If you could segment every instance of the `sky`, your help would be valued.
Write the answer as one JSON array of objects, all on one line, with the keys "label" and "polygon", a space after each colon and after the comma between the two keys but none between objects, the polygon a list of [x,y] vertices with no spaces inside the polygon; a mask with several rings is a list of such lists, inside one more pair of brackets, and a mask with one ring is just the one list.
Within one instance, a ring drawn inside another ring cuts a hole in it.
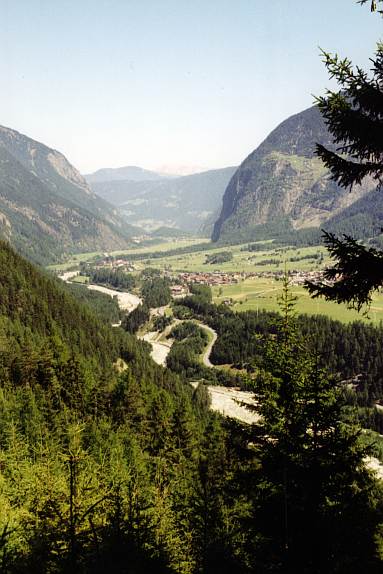
[{"label": "sky", "polygon": [[356,65],[369,69],[377,40],[383,39],[383,19],[351,0],[0,0],[0,124],[17,130],[60,151],[84,174],[101,168],[128,165],[173,171],[217,168],[241,163],[281,121],[313,104],[314,97],[332,86],[320,56],[320,48],[350,58]]}]

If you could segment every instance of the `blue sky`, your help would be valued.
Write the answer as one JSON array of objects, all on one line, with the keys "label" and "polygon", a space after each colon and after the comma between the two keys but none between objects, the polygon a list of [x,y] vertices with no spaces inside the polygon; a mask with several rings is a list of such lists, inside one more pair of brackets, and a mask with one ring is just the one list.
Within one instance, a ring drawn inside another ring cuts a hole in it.
[{"label": "blue sky", "polygon": [[350,58],[357,64],[367,68],[377,41],[383,37],[382,18],[349,0],[0,0],[1,15],[0,26],[0,124],[16,129],[63,152],[73,164],[84,173],[103,167],[134,165],[150,168],[162,166],[198,166],[210,168],[239,164],[281,120],[312,105],[314,94],[321,94],[330,84],[319,54],[319,47]]}]

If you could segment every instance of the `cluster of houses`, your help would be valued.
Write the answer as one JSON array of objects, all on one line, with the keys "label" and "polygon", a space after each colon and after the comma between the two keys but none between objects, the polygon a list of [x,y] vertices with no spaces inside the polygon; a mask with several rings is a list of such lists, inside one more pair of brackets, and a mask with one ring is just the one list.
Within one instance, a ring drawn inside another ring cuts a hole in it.
[{"label": "cluster of houses", "polygon": [[185,272],[178,274],[178,280],[183,284],[194,283],[212,286],[219,285],[229,285],[234,284],[239,282],[242,277],[242,275],[238,273],[232,273],[218,272],[216,271],[211,273],[207,272],[202,273],[198,272]]},{"label": "cluster of houses", "polygon": [[303,285],[307,281],[317,282],[323,278],[323,271],[324,270],[320,271],[294,271],[289,273],[290,283],[293,285]]},{"label": "cluster of houses", "polygon": [[102,260],[97,262],[98,263],[92,266],[95,268],[105,268],[113,270],[119,269],[123,271],[130,272],[134,271],[136,269],[135,265],[131,262],[127,261],[126,259],[116,258],[105,253],[104,252]]},{"label": "cluster of houses", "polygon": [[182,298],[189,294],[189,290],[187,286],[182,284],[176,284],[170,286],[171,293],[173,298],[175,299],[180,298]]}]

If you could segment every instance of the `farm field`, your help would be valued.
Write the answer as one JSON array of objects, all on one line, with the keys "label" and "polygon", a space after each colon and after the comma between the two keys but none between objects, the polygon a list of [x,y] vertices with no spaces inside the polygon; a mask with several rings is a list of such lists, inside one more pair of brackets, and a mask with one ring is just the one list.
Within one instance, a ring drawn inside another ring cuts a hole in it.
[{"label": "farm field", "polygon": [[[205,243],[209,240],[205,238],[197,238],[179,239],[175,238],[175,239],[151,245],[146,245],[142,247],[134,246],[126,250],[120,250],[108,252],[108,254],[115,256],[145,253],[152,253],[171,250],[189,246],[191,247],[201,243]],[[96,252],[85,252],[72,255],[66,262],[58,264],[50,265],[47,268],[59,272],[78,266],[80,262],[88,262],[104,254],[100,251]]]},{"label": "farm field", "polygon": [[60,272],[64,272],[71,269],[78,267],[81,262],[89,261],[102,254],[100,252],[88,252],[82,253],[72,255],[65,263],[55,264],[47,266],[47,269],[54,271]]},{"label": "farm field", "polygon": [[[213,294],[214,302],[219,303],[229,299],[233,301],[232,308],[237,311],[242,311],[251,310],[255,311],[264,309],[270,311],[278,311],[278,296],[281,292],[282,288],[282,282],[273,279],[253,278],[249,278],[235,285],[230,285],[213,288]],[[345,305],[339,305],[333,302],[329,302],[322,299],[312,299],[306,290],[301,286],[297,286],[291,285],[292,294],[298,297],[296,307],[298,313],[317,314],[323,314],[344,322],[349,322],[359,320],[376,323],[378,323],[383,320],[383,294],[377,294],[373,296],[373,301],[367,317],[366,316],[353,310],[347,309]]]},{"label": "farm field", "polygon": [[[248,251],[248,244],[229,246],[220,246],[215,249],[203,250],[169,256],[150,258],[150,254],[155,253],[167,252],[172,249],[189,246],[194,250],[197,243],[207,243],[205,238],[182,240],[177,239],[157,244],[133,248],[129,250],[112,252],[115,256],[141,253],[143,258],[133,262],[137,273],[149,266],[157,269],[170,271],[175,274],[183,272],[210,273],[217,272],[238,273],[268,273],[298,270],[303,271],[322,270],[331,263],[324,246],[272,248],[272,242],[262,243],[265,249],[261,251]],[[216,303],[231,300],[233,309],[237,311],[254,310],[278,310],[278,296],[283,284],[274,278],[256,277],[248,277],[236,284],[213,287],[213,296]],[[312,299],[302,286],[292,286],[292,293],[297,296],[297,309],[298,313],[323,314],[344,322],[359,320],[376,323],[383,321],[383,294],[375,294],[368,315],[360,314],[341,305],[319,299]],[[75,255],[65,264],[53,266],[49,268],[60,271],[78,266],[81,261],[90,261],[101,253],[84,253]],[[230,260],[219,263],[206,263],[206,258],[223,252],[229,253]],[[76,282],[84,281],[84,277],[77,277]],[[148,254],[147,260],[144,254]]]},{"label": "farm field", "polygon": [[111,251],[110,254],[117,257],[120,255],[136,254],[141,253],[151,253],[171,250],[190,246],[194,246],[201,243],[201,244],[210,241],[206,238],[192,238],[184,239],[174,238],[174,239],[165,241],[160,243],[156,243],[151,245],[147,245],[140,247],[136,246],[126,250]]},{"label": "farm field", "polygon": [[[223,246],[206,251],[199,251],[183,254],[178,254],[162,258],[158,257],[135,263],[142,268],[149,265],[154,268],[167,269],[176,272],[193,272],[210,273],[215,271],[241,273],[276,271],[291,270],[308,270],[319,269],[328,263],[327,252],[323,246],[319,246],[299,248],[288,248],[266,249],[261,251],[251,252],[246,250],[246,245]],[[222,263],[206,264],[206,257],[228,251],[233,259]],[[292,262],[291,259],[299,259]]]}]

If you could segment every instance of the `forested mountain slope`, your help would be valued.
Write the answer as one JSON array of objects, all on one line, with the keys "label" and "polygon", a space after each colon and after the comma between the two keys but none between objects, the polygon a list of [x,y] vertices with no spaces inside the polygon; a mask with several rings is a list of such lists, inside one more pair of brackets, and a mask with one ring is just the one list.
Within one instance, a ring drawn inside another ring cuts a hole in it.
[{"label": "forested mountain slope", "polygon": [[89,251],[101,249],[123,248],[134,231],[117,213],[115,209],[92,192],[84,179],[62,154],[11,129],[0,126],[0,231],[21,253],[38,262],[45,263],[57,260],[67,252]]},{"label": "forested mountain slope", "polygon": [[340,188],[331,180],[321,161],[314,153],[316,142],[333,149],[332,139],[316,105],[285,120],[245,159],[232,178],[224,194],[222,211],[214,226],[213,239],[234,239],[239,235],[253,239],[257,238],[257,233],[266,227],[278,230],[282,224],[297,229],[323,226],[330,219],[336,216],[338,228],[348,218],[341,215],[344,211],[376,186],[369,180],[349,191]]},{"label": "forested mountain slope", "polygon": [[[149,356],[147,345],[119,328],[113,329],[86,304],[78,302],[63,282],[39,270],[15,253],[9,245],[0,241],[0,570],[6,574],[58,573],[110,574],[202,574],[248,574],[278,570],[285,553],[279,513],[287,505],[280,493],[280,473],[283,448],[277,440],[262,445],[264,430],[224,421],[210,412],[207,388],[200,384],[195,391],[170,370],[157,366]],[[324,548],[325,568],[318,572],[339,574],[337,566],[347,559],[359,571],[362,564],[370,572],[378,572],[374,536],[380,520],[378,487],[360,462],[361,450],[349,460],[336,445],[345,444],[341,434],[325,433],[330,455],[324,448],[319,468],[326,478],[319,514],[307,507],[306,497],[319,466],[312,467],[306,449],[313,433],[299,431],[305,438],[304,449],[294,442],[294,463],[289,466],[289,486],[295,497],[289,503],[290,531],[299,545],[298,564],[312,565],[313,557],[311,530],[301,528],[302,520],[320,516],[326,533],[318,541],[331,540]],[[335,474],[334,485],[327,479]],[[329,559],[335,568],[327,568]],[[295,571],[313,571],[297,567]]]},{"label": "forested mountain slope", "polygon": [[[204,541],[202,486],[199,471],[201,456],[216,487],[222,489],[223,457],[223,432],[214,416],[209,414],[207,395],[180,383],[176,376],[152,362],[146,344],[119,329],[113,329],[98,319],[87,305],[79,304],[61,281],[41,272],[14,252],[7,244],[0,242],[0,442],[1,446],[0,533],[0,570],[5,573],[58,572],[170,572],[199,571]],[[118,369],[112,365],[118,358],[123,359]],[[179,560],[187,569],[174,569]],[[215,516],[214,525],[220,524],[221,518]]]}]

